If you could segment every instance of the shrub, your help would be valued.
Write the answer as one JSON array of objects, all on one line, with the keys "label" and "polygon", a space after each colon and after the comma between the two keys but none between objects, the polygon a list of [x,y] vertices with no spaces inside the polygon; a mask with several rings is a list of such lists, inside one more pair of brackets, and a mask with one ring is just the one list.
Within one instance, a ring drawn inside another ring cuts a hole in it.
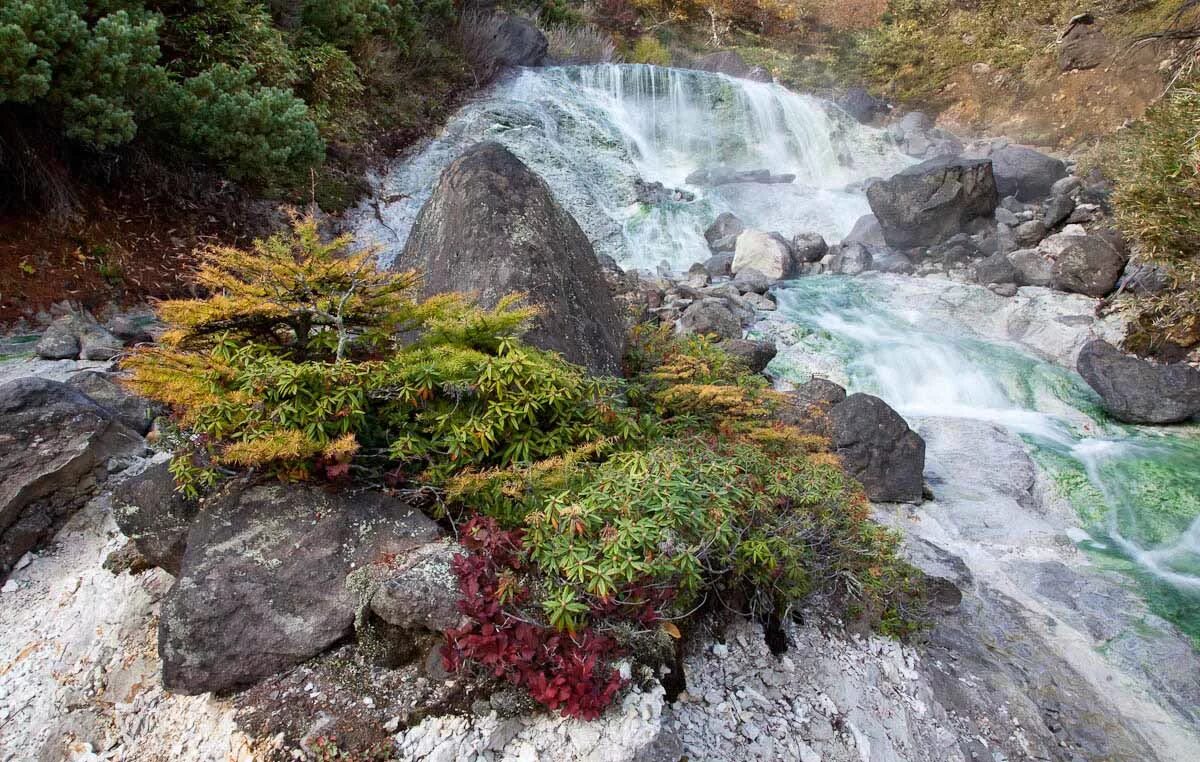
[{"label": "shrub", "polygon": [[595,27],[588,25],[564,26],[566,25],[553,26],[545,32],[550,56],[560,64],[582,64],[615,63],[620,62],[620,57],[617,53],[615,44],[609,36]]},{"label": "shrub", "polygon": [[630,54],[631,62],[666,66],[670,65],[670,53],[658,39],[652,35],[644,35],[637,40]]},{"label": "shrub", "polygon": [[165,107],[183,144],[236,180],[248,179],[264,183],[294,182],[323,159],[324,145],[303,101],[287,90],[253,84],[255,73],[249,68],[235,69],[225,64],[218,64],[207,71],[172,87],[164,100]]},{"label": "shrub", "polygon": [[555,355],[525,346],[513,337],[532,313],[508,298],[494,310],[482,310],[454,294],[416,300],[417,276],[376,271],[372,251],[349,255],[345,236],[323,244],[311,219],[296,220],[293,229],[256,243],[251,252],[222,247],[206,252],[196,280],[213,295],[206,299],[162,302],[159,313],[171,327],[159,347],[140,350],[127,361],[135,391],[169,405],[192,445],[178,456],[177,474],[192,493],[211,482],[213,468],[260,468],[285,478],[346,478],[353,469],[364,478],[418,479],[436,484],[464,468],[506,467],[557,456],[609,435],[617,418],[608,388]]}]

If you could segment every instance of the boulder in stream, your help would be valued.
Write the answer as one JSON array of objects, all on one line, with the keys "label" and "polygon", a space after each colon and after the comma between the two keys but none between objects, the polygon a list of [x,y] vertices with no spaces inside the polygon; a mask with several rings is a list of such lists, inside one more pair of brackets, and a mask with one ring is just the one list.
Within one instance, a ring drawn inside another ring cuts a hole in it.
[{"label": "boulder in stream", "polygon": [[1165,424],[1181,422],[1200,414],[1200,371],[1186,364],[1161,365],[1127,354],[1105,341],[1098,339],[1087,343],[1080,352],[1076,366],[1086,382],[1101,396],[1105,409],[1118,420],[1136,424]]},{"label": "boulder in stream", "polygon": [[886,180],[877,181],[868,187],[867,196],[874,214],[881,226],[886,243],[899,250],[936,244],[961,232],[973,218],[991,216],[999,200],[990,160],[940,157],[909,168]]},{"label": "boulder in stream", "polygon": [[755,269],[773,281],[788,278],[794,274],[792,255],[788,245],[777,235],[757,230],[745,230],[737,238],[734,258],[731,271],[736,275],[747,269]]},{"label": "boulder in stream", "polygon": [[567,360],[584,366],[594,374],[619,374],[624,344],[624,329],[620,313],[600,268],[593,247],[575,220],[556,202],[547,184],[507,149],[496,142],[483,142],[469,149],[445,169],[432,195],[420,211],[404,250],[393,266],[398,269],[422,269],[426,295],[451,291],[475,292],[484,306],[492,306],[511,292],[524,292],[541,311],[524,338],[533,345],[561,353]]}]

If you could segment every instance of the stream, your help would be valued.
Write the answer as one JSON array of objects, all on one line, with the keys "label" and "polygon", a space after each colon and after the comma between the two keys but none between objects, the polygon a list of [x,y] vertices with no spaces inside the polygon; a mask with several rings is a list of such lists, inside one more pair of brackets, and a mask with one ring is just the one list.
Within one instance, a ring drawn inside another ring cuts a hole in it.
[{"label": "stream", "polygon": [[[752,227],[792,234],[811,230],[838,241],[869,208],[860,184],[911,165],[882,131],[860,125],[831,103],[773,85],[702,72],[638,65],[601,65],[523,70],[462,110],[440,135],[378,179],[377,200],[357,213],[358,240],[378,246],[383,263],[395,257],[443,168],[467,147],[483,139],[501,142],[539,172],[598,249],[626,268],[654,268],[664,262],[678,272],[709,256],[702,232],[720,212],[731,211]],[[1073,371],[1073,356],[1093,320],[1076,302],[1068,319],[1057,308],[1081,297],[1043,292],[1043,312],[1030,319],[1067,324],[1071,345],[1051,358],[1007,341],[1004,334],[953,310],[923,314],[920,304],[940,299],[949,288],[961,292],[958,303],[992,297],[983,289],[942,280],[899,278],[876,280],[823,276],[794,281],[779,289],[780,318],[798,331],[805,362],[796,364],[797,348],[786,348],[771,369],[782,381],[801,382],[814,372],[884,399],[910,420],[934,415],[992,422],[1016,434],[1077,513],[1077,525],[1066,529],[1097,565],[1126,572],[1158,613],[1200,643],[1200,429],[1194,426],[1161,429],[1116,425],[1099,410],[1096,397]],[[735,184],[702,189],[685,184],[691,171],[716,166],[796,174],[792,184]],[[696,200],[638,203],[633,186],[638,178],[693,192]]]}]

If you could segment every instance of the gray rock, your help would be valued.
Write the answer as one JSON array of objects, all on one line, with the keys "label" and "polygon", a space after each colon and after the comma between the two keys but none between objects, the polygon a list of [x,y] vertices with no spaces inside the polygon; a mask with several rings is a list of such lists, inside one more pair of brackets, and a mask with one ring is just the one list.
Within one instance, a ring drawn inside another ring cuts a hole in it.
[{"label": "gray rock", "polygon": [[887,245],[884,236],[883,229],[875,215],[864,215],[858,219],[849,234],[843,239],[841,243],[862,243],[872,246],[882,246]]},{"label": "gray rock", "polygon": [[5,579],[13,566],[23,555],[51,536],[63,522],[93,496],[116,467],[142,453],[145,447],[143,439],[102,406],[65,384],[29,376],[0,386],[0,580]]},{"label": "gray rock", "polygon": [[1014,297],[1018,292],[1018,286],[1014,283],[994,283],[988,287],[992,292],[1004,297]]},{"label": "gray rock", "polygon": [[1113,53],[1100,25],[1091,21],[1087,23],[1073,23],[1059,41],[1058,64],[1062,71],[1094,69],[1112,57]]},{"label": "gray rock", "polygon": [[1081,187],[1082,182],[1078,176],[1070,175],[1055,182],[1051,187],[1051,196],[1070,196]]},{"label": "gray rock", "polygon": [[1169,284],[1169,274],[1164,266],[1153,263],[1138,263],[1131,260],[1126,266],[1118,283],[1118,289],[1136,294],[1149,294],[1158,293],[1166,289]]},{"label": "gray rock", "polygon": [[836,99],[836,104],[857,121],[864,124],[869,124],[878,116],[885,114],[890,109],[885,102],[870,95],[864,88],[851,88]]},{"label": "gray rock", "polygon": [[710,284],[711,276],[704,263],[694,263],[689,269],[685,281],[686,285],[692,288],[703,288]]},{"label": "gray rock", "polygon": [[713,187],[725,185],[744,183],[769,184],[786,184],[794,182],[795,174],[785,174],[775,175],[766,169],[750,170],[737,170],[724,167],[701,168],[693,172],[685,178],[685,182],[690,185]]},{"label": "gray rock", "polygon": [[57,319],[49,326],[35,346],[35,351],[40,358],[49,360],[76,359],[80,353],[80,342],[75,330],[75,316],[67,315]]},{"label": "gray rock", "polygon": [[833,446],[847,472],[862,483],[869,498],[874,501],[920,503],[923,495],[924,442],[895,411],[879,398],[864,394],[853,394],[829,409]]},{"label": "gray rock", "polygon": [[725,50],[711,53],[701,57],[695,61],[692,67],[699,70],[720,73],[734,77],[750,79],[754,81],[769,82],[773,79],[769,72],[761,67],[752,67],[748,65],[737,51]]},{"label": "gray rock", "polygon": [[903,134],[908,134],[914,132],[922,132],[930,130],[933,126],[933,121],[927,114],[918,111],[914,111],[906,114],[897,122],[897,126]]},{"label": "gray rock", "polygon": [[534,67],[543,65],[547,60],[548,42],[545,36],[531,20],[515,15],[506,15],[497,30],[492,46],[496,53],[497,64],[501,66],[525,66]]},{"label": "gray rock", "polygon": [[820,261],[828,251],[828,245],[821,235],[814,233],[801,233],[794,236],[791,246],[793,259],[798,263],[811,263]]},{"label": "gray rock", "polygon": [[737,239],[734,259],[732,265],[732,271],[736,275],[746,269],[754,269],[773,280],[778,280],[791,277],[795,269],[789,244],[774,234],[749,229],[742,232]]},{"label": "gray rock", "polygon": [[731,355],[744,362],[755,373],[762,372],[777,354],[775,342],[763,340],[737,339],[731,339],[721,342],[719,346]]},{"label": "gray rock", "polygon": [[719,215],[715,221],[706,229],[704,234],[711,251],[715,253],[734,252],[737,237],[746,229],[744,224],[733,214],[726,212]]},{"label": "gray rock", "polygon": [[1020,223],[1016,215],[1008,209],[1003,207],[998,207],[995,212],[995,219],[998,223],[1003,224],[1011,228],[1017,227]]},{"label": "gray rock", "polygon": [[459,545],[451,543],[432,543],[407,555],[400,563],[400,567],[388,576],[371,597],[370,606],[373,613],[389,624],[407,630],[423,630],[437,632],[461,626],[464,617],[456,606],[461,596],[451,565],[455,554],[465,552]]},{"label": "gray rock", "polygon": [[708,272],[712,277],[732,277],[732,272],[733,254],[717,254],[705,261],[704,266]]},{"label": "gray rock", "polygon": [[690,305],[681,316],[678,327],[680,332],[685,334],[712,335],[727,339],[741,338],[742,332],[741,323],[722,299],[706,298]]},{"label": "gray rock", "polygon": [[733,280],[733,285],[742,294],[748,293],[763,294],[767,292],[776,280],[752,267],[747,267],[739,270]]},{"label": "gray rock", "polygon": [[1046,207],[1042,222],[1047,229],[1053,229],[1068,220],[1075,208],[1075,201],[1067,195],[1056,195],[1051,198]]},{"label": "gray rock", "polygon": [[524,338],[533,345],[556,352],[596,374],[619,374],[624,344],[624,323],[597,261],[593,247],[574,219],[556,202],[546,183],[499,143],[485,142],[468,149],[444,171],[432,195],[420,211],[403,252],[396,260],[394,268],[423,270],[425,295],[454,291],[477,293],[482,305],[492,306],[511,292],[524,292],[541,311]]},{"label": "gray rock", "polygon": [[835,261],[831,270],[846,275],[858,275],[872,268],[873,262],[873,254],[871,248],[863,244],[858,243],[844,244],[838,248]]},{"label": "gray rock", "polygon": [[1032,220],[1021,224],[1013,231],[1017,245],[1024,247],[1029,247],[1036,246],[1039,242],[1045,238],[1048,233],[1047,227],[1041,220]]},{"label": "gray rock", "polygon": [[143,558],[151,564],[178,576],[185,549],[188,530],[199,509],[199,503],[186,498],[176,490],[175,482],[169,471],[167,460],[150,465],[141,472],[123,481],[114,489],[112,501],[113,518],[123,533],[132,540]]},{"label": "gray rock", "polygon": [[74,375],[67,381],[67,385],[81,392],[113,413],[125,425],[143,435],[149,431],[157,414],[158,407],[153,403],[132,393],[116,382],[110,374],[94,371],[84,371]]},{"label": "gray rock", "polygon": [[998,252],[974,264],[972,272],[972,279],[976,282],[983,285],[1013,283],[1017,280],[1018,274],[1016,269],[1005,253]]},{"label": "gray rock", "polygon": [[1024,146],[1008,146],[992,153],[990,157],[993,163],[996,188],[1002,196],[1014,196],[1021,201],[1031,201],[1049,196],[1054,183],[1067,176],[1065,164],[1059,160]]},{"label": "gray rock", "polygon": [[1040,249],[1022,249],[1008,254],[1008,259],[1016,270],[1016,283],[1027,286],[1037,286],[1046,287],[1051,285],[1053,281],[1053,261],[1049,258]]},{"label": "gray rock", "polygon": [[876,182],[867,189],[867,196],[872,209],[882,228],[886,243],[894,248],[905,249],[936,244],[960,232],[972,218],[991,216],[997,206],[998,198],[990,160],[938,158],[911,167],[887,180]]},{"label": "gray rock", "polygon": [[1080,352],[1077,367],[1084,380],[1101,396],[1105,409],[1120,421],[1138,424],[1166,424],[1184,421],[1200,413],[1200,372],[1187,364],[1159,365],[1124,353],[1107,342],[1097,339],[1086,344]]},{"label": "gray rock", "polygon": [[380,558],[401,555],[437,538],[438,527],[418,510],[381,493],[331,494],[315,487],[235,484],[222,496],[212,500],[197,517],[188,534],[180,575],[164,600],[159,627],[159,648],[163,663],[163,686],[174,692],[191,694],[234,691],[313,657],[351,633],[358,603],[346,584],[347,574]]},{"label": "gray rock", "polygon": [[1052,256],[1052,286],[1060,290],[1095,297],[1102,297],[1112,292],[1124,269],[1126,263],[1124,257],[1103,237],[1096,235],[1071,235],[1059,234],[1046,240],[1040,249]]}]

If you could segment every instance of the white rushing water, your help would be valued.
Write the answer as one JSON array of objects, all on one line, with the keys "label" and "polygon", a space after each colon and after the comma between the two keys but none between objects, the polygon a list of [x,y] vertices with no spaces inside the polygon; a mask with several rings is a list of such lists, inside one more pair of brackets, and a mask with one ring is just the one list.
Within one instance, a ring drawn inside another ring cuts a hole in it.
[{"label": "white rushing water", "polygon": [[[1039,465],[1054,477],[1091,535],[1084,547],[1124,557],[1152,580],[1148,595],[1177,598],[1171,605],[1194,613],[1200,603],[1200,440],[1195,427],[1168,429],[1126,426],[1111,421],[1099,410],[1097,398],[1074,373],[1039,358],[1001,338],[984,337],[921,307],[929,304],[929,284],[909,278],[863,279],[826,276],[802,279],[777,292],[780,303],[779,317],[796,328],[796,343],[782,352],[772,369],[793,381],[805,381],[812,371],[834,371],[850,390],[879,395],[907,418],[965,418],[992,422],[1021,436]],[[944,289],[987,294],[983,288],[946,283]]]},{"label": "white rushing water", "polygon": [[[814,231],[839,240],[870,207],[858,187],[866,178],[888,175],[911,163],[879,131],[859,125],[833,104],[780,87],[711,73],[640,65],[613,65],[522,70],[462,110],[438,137],[380,177],[377,198],[357,210],[358,241],[380,246],[382,262],[389,262],[402,247],[415,218],[443,169],[468,146],[487,139],[503,143],[549,183],[556,197],[581,225],[597,249],[627,267],[655,268],[664,259],[679,271],[710,256],[702,233],[721,211],[733,211],[750,226],[786,234]],[[720,166],[736,169],[767,169],[776,174],[795,174],[794,183],[776,184],[745,183],[709,188],[690,187],[684,180],[695,170]],[[694,192],[696,200],[647,205],[636,201],[634,183],[640,179]]]},{"label": "white rushing water", "polygon": [[[503,143],[546,180],[560,203],[574,216],[598,250],[626,267],[651,268],[666,260],[677,272],[710,256],[702,232],[722,212],[731,211],[752,227],[790,234],[813,230],[836,242],[870,209],[860,188],[865,178],[889,175],[909,164],[881,131],[859,125],[830,103],[776,86],[707,73],[637,65],[600,65],[522,70],[458,113],[440,135],[378,177],[379,193],[355,215],[358,241],[379,246],[381,262],[388,263],[400,250],[419,211],[445,167],[471,145],[487,139]],[[1171,603],[1194,628],[1200,628],[1200,446],[1193,431],[1174,434],[1109,424],[1080,378],[1056,365],[1070,363],[1069,351],[1047,362],[1003,341],[1008,329],[992,323],[986,308],[967,316],[971,299],[949,294],[956,285],[894,278],[888,294],[872,292],[864,280],[823,277],[803,280],[781,292],[781,314],[800,330],[808,359],[837,372],[850,388],[877,394],[910,419],[935,416],[982,419],[1021,435],[1038,461],[1068,492],[1091,536],[1090,548],[1114,555],[1150,580],[1147,595],[1193,597]],[[761,169],[796,176],[793,183],[691,187],[685,180],[697,168]],[[1027,316],[1024,329],[1049,333],[1093,320],[1090,301],[1063,323],[1053,311]],[[694,192],[695,200],[639,204],[634,190],[638,179]],[[971,336],[953,331],[946,316],[980,324]],[[1058,294],[1053,297],[1057,306],[1082,298]],[[787,374],[785,350],[775,367]]]}]

